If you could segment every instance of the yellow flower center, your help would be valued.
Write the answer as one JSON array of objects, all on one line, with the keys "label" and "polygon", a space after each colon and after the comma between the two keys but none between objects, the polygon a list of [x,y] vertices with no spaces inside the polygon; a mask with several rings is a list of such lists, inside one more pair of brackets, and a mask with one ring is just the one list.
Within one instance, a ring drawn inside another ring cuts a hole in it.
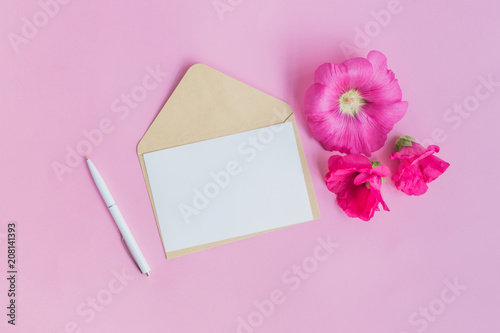
[{"label": "yellow flower center", "polygon": [[342,113],[348,114],[353,116],[357,114],[361,107],[366,104],[366,101],[362,98],[357,89],[352,89],[345,93],[340,96],[339,101],[339,106]]}]

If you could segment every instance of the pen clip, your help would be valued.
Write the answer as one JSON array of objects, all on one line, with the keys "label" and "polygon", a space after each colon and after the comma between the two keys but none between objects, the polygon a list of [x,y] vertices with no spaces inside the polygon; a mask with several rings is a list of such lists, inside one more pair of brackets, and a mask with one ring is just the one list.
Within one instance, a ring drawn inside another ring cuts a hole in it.
[{"label": "pen clip", "polygon": [[137,262],[134,257],[131,253],[128,246],[125,241],[122,235],[121,238],[121,239],[124,246],[131,259],[132,259],[136,266],[139,270],[142,274],[142,272]]}]

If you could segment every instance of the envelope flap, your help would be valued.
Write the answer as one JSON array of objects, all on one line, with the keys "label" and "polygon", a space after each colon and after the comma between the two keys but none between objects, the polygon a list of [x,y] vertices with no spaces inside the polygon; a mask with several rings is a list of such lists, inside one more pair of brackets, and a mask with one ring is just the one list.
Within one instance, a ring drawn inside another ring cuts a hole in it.
[{"label": "envelope flap", "polygon": [[141,154],[232,134],[285,122],[293,113],[288,104],[209,67],[201,64],[196,64],[189,69],[139,143],[137,150]]}]

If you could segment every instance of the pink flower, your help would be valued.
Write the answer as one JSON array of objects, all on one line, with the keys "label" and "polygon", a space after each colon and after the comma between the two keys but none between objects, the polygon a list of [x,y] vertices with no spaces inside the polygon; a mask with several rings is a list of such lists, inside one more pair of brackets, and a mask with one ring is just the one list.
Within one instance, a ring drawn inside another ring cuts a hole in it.
[{"label": "pink flower", "polygon": [[367,157],[360,155],[345,155],[347,156],[334,155],[328,160],[329,171],[326,176],[326,185],[330,191],[337,194],[337,203],[345,212],[350,217],[358,217],[364,221],[368,221],[374,216],[374,212],[379,210],[379,203],[381,203],[384,210],[389,211],[389,209],[383,200],[380,192],[382,181],[382,177],[386,177],[390,175],[390,171],[386,166],[382,166],[379,162],[371,162]]},{"label": "pink flower", "polygon": [[387,134],[406,112],[408,104],[402,100],[402,93],[394,73],[387,68],[387,59],[383,54],[377,51],[371,51],[366,58],[354,58],[339,64],[324,63],[315,72],[314,83],[307,91],[305,97],[305,110],[310,130],[314,138],[320,142],[326,150],[352,154],[362,153],[368,156],[383,146],[387,138]]},{"label": "pink flower", "polygon": [[408,136],[398,137],[395,148],[396,152],[391,157],[391,159],[400,159],[400,164],[397,172],[392,178],[395,182],[396,188],[409,195],[421,195],[425,193],[428,188],[427,184],[433,181],[441,175],[448,168],[450,164],[432,154],[439,152],[439,147],[434,145],[425,148],[419,144],[412,138]]}]

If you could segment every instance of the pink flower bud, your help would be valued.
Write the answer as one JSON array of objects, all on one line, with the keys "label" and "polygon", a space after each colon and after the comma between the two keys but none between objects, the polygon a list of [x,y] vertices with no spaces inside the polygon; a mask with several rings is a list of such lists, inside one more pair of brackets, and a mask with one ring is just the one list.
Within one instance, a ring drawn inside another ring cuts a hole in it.
[{"label": "pink flower bud", "polygon": [[396,152],[394,152],[390,159],[400,159],[400,164],[397,172],[392,177],[398,190],[400,190],[409,195],[422,195],[429,189],[427,184],[433,181],[441,175],[448,168],[450,164],[433,155],[441,150],[435,144],[425,148],[419,144],[412,138],[408,136],[403,137],[398,137],[395,148]]}]

